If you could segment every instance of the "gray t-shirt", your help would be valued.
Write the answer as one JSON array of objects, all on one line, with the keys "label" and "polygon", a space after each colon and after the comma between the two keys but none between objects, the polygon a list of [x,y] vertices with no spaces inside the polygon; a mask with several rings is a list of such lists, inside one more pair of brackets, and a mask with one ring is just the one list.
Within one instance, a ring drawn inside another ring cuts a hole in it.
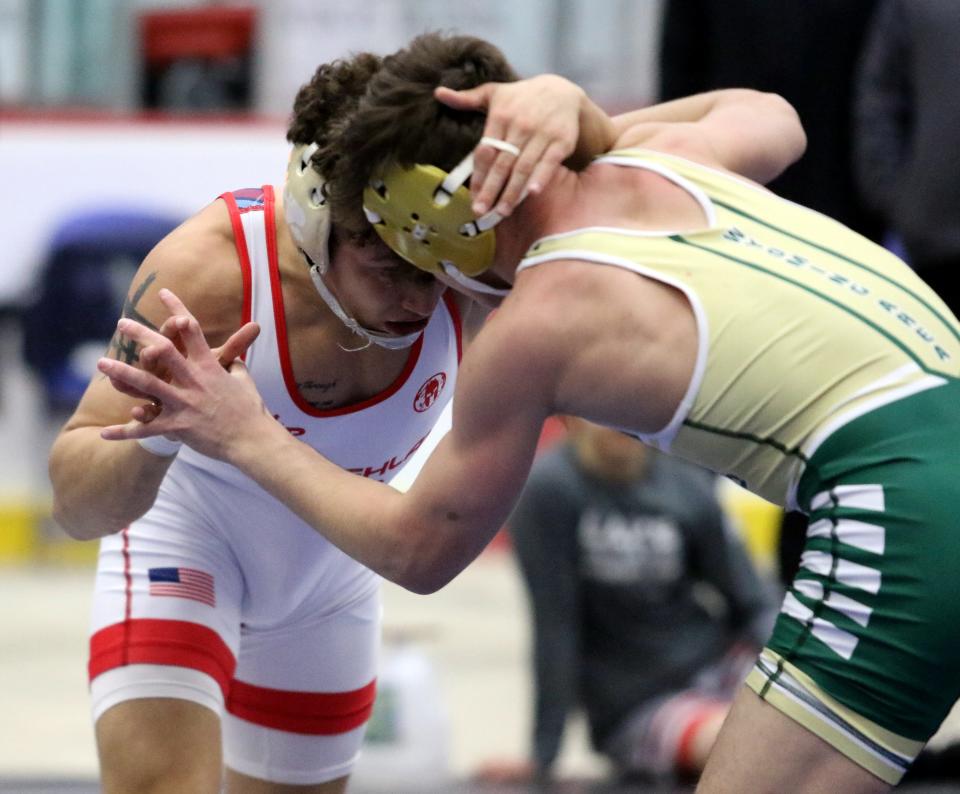
[{"label": "gray t-shirt", "polygon": [[771,591],[756,574],[737,537],[729,529],[715,497],[715,477],[691,465],[653,452],[645,479],[629,484],[612,484],[582,470],[570,445],[562,444],[537,459],[524,492],[508,524],[530,596],[534,623],[535,708],[534,759],[543,770],[556,758],[568,712],[578,704],[586,710],[594,745],[599,748],[629,714],[650,698],[685,686],[703,667],[717,661],[738,639],[761,645],[772,623]]}]

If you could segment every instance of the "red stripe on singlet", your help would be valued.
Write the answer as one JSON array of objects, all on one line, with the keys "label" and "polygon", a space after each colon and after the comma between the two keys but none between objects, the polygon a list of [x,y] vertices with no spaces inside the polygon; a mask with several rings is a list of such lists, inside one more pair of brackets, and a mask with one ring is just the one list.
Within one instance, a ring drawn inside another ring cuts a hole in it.
[{"label": "red stripe on singlet", "polygon": [[155,619],[127,619],[122,623],[117,623],[99,630],[91,637],[88,670],[90,680],[111,669],[133,664],[147,664],[168,665],[193,669],[210,675],[218,683],[226,698],[236,666],[234,655],[216,632],[203,625],[186,621]]},{"label": "red stripe on singlet", "polygon": [[258,725],[294,733],[312,735],[331,735],[344,733],[362,726],[370,717],[376,693],[376,679],[356,690],[341,692],[307,692],[272,689],[253,685],[237,680],[232,682],[227,704],[227,711],[240,718]]}]

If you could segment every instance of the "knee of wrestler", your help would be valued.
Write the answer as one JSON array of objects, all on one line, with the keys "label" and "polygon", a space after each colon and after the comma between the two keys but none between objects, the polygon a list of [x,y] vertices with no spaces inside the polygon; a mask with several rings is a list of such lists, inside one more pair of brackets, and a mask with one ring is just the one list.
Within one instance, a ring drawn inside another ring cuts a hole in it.
[{"label": "knee of wrestler", "polygon": [[117,794],[135,791],[142,794],[215,794],[221,790],[222,762],[220,719],[213,711],[196,703],[172,698],[144,698],[123,702],[108,709],[96,722],[96,735],[101,771],[101,783],[103,794]]}]

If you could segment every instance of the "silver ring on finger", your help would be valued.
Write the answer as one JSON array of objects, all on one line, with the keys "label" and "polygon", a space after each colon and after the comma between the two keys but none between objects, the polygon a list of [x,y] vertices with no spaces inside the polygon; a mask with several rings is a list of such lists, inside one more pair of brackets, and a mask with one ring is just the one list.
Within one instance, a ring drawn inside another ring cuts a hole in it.
[{"label": "silver ring on finger", "polygon": [[481,145],[487,145],[500,151],[506,152],[516,157],[520,156],[520,148],[514,144],[497,138],[487,136],[483,136],[478,143]]}]

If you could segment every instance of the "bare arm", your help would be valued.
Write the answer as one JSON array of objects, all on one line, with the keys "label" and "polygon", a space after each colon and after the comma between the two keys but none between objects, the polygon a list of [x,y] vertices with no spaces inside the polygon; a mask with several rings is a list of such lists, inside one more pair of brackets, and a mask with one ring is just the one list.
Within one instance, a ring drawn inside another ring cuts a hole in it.
[{"label": "bare arm", "polygon": [[[458,291],[452,294],[460,312],[463,343],[465,349],[470,345],[485,323],[494,307],[477,299],[473,299]],[[499,304],[501,299],[497,298],[495,303]]]},{"label": "bare arm", "polygon": [[[87,540],[119,531],[150,508],[173,457],[156,456],[132,441],[121,444],[107,444],[99,435],[103,427],[128,419],[132,412],[143,418],[149,418],[141,408],[143,397],[118,392],[102,374],[95,374],[78,406],[54,442],[49,459],[49,472],[53,488],[53,513],[59,524],[75,539]],[[240,323],[240,275],[237,264],[229,261],[230,251],[218,237],[217,224],[225,218],[225,208],[213,205],[163,239],[145,260],[132,282],[122,315],[157,329],[169,314],[156,295],[162,285],[176,285],[196,298],[215,344],[224,341],[227,332]],[[164,373],[154,351],[143,351],[138,342],[118,328],[107,354],[114,360]],[[237,291],[234,301],[218,299],[217,294],[228,295],[231,289]],[[210,282],[217,274],[221,280],[216,286]],[[231,359],[236,353],[235,349],[226,353]]]},{"label": "bare arm", "polygon": [[613,148],[644,147],[677,154],[742,175],[762,184],[772,180],[804,153],[806,137],[798,116],[792,106],[778,95],[746,89],[723,89],[674,100],[627,113],[613,119],[618,132]]},{"label": "bare arm", "polygon": [[544,388],[551,378],[541,356],[514,357],[503,367],[503,338],[516,339],[516,334],[493,317],[463,363],[454,404],[453,428],[438,445],[409,491],[403,494],[388,486],[346,472],[294,438],[269,415],[243,366],[235,363],[228,374],[214,359],[195,321],[174,296],[164,292],[163,297],[182,319],[187,357],[145,327],[125,323],[125,332],[146,346],[159,345],[172,375],[171,383],[112,359],[100,359],[101,372],[163,400],[164,411],[150,426],[133,422],[103,430],[104,439],[128,439],[163,433],[182,439],[200,452],[234,464],[350,556],[389,579],[418,593],[432,592],[442,587],[478,555],[504,522],[528,472],[547,410]]}]

